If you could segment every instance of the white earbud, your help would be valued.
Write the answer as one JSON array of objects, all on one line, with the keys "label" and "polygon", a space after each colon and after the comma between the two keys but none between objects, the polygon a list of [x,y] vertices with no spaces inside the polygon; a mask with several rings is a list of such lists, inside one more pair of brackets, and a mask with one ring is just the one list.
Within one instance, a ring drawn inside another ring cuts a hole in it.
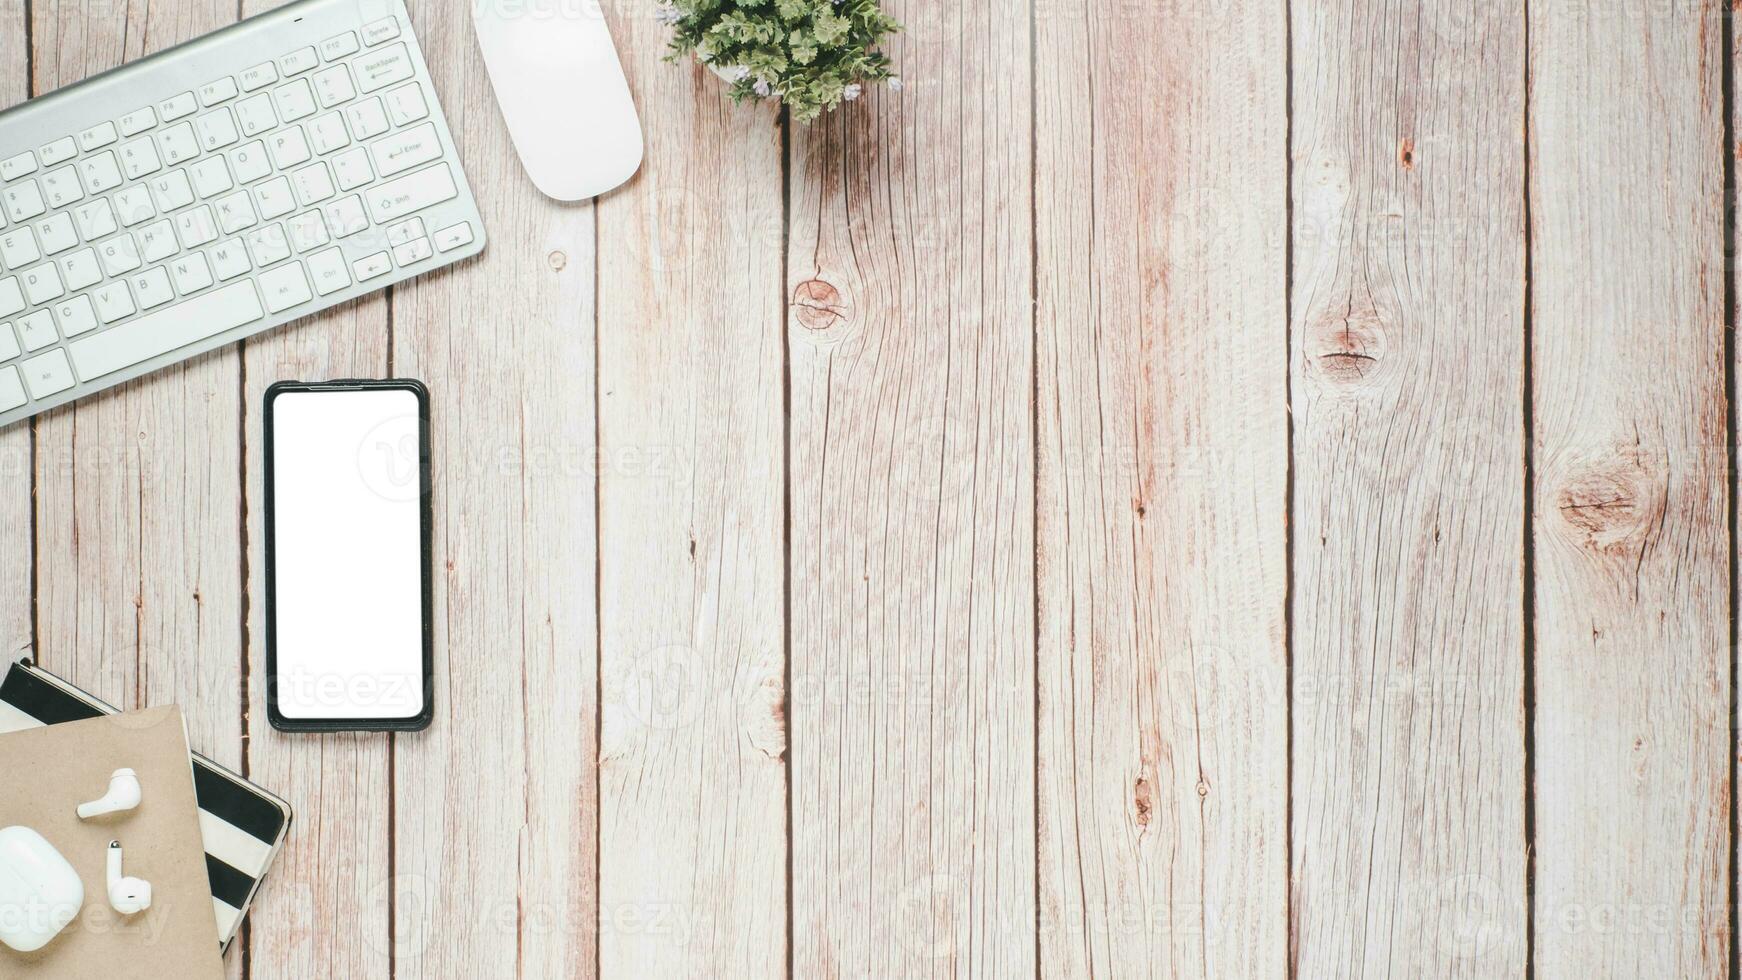
[{"label": "white earbud", "polygon": [[88,819],[107,814],[134,809],[140,805],[142,798],[142,787],[134,771],[128,767],[114,771],[106,794],[100,798],[77,806],[77,814],[80,819]]},{"label": "white earbud", "polygon": [[111,841],[108,848],[107,865],[107,895],[112,908],[124,915],[132,915],[150,908],[152,896],[151,883],[136,877],[123,877],[122,871],[123,853],[120,841]]}]

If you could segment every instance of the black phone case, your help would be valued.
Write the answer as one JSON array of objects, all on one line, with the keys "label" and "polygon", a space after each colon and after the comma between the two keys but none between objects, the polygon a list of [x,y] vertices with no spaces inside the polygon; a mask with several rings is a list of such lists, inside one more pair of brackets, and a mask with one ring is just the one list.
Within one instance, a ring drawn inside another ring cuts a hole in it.
[{"label": "black phone case", "polygon": [[[411,732],[428,729],[434,716],[433,667],[432,500],[430,441],[430,402],[427,387],[416,379],[365,380],[347,379],[322,382],[281,381],[270,386],[263,395],[264,461],[265,624],[266,640],[267,701],[269,724],[278,731],[309,733],[352,731]],[[370,390],[402,390],[414,393],[419,405],[419,453],[422,601],[422,681],[424,710],[415,717],[400,719],[288,719],[279,712],[276,631],[274,440],[274,403],[278,395],[289,392],[360,391]]]}]

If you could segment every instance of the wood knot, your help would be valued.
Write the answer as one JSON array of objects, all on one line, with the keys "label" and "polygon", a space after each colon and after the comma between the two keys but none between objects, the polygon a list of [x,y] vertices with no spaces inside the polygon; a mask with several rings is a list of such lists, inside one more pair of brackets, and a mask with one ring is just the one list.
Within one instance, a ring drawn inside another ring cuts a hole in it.
[{"label": "wood knot", "polygon": [[1554,495],[1554,505],[1567,532],[1584,549],[1593,554],[1614,557],[1636,556],[1663,515],[1667,499],[1667,474],[1657,461],[1637,447],[1631,447],[1576,467]]},{"label": "wood knot", "polygon": [[1308,371],[1336,385],[1353,386],[1373,383],[1383,366],[1386,353],[1385,329],[1377,311],[1352,307],[1340,313],[1328,313],[1315,320],[1306,333],[1306,353]]},{"label": "wood knot", "polygon": [[815,332],[826,331],[848,320],[849,311],[839,291],[832,283],[819,279],[812,279],[799,284],[792,299],[794,316],[805,329]]},{"label": "wood knot", "polygon": [[1154,806],[1154,789],[1146,775],[1139,775],[1135,781],[1133,795],[1135,820],[1140,830],[1147,828],[1152,821]]},{"label": "wood knot", "polygon": [[1400,141],[1398,156],[1399,165],[1405,170],[1413,170],[1415,165],[1414,151],[1416,142],[1411,138],[1406,137]]}]

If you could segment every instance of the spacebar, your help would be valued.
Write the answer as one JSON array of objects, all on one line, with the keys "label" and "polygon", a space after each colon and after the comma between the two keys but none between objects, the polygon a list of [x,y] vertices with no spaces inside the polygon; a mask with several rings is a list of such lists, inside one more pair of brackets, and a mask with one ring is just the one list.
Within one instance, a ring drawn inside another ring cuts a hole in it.
[{"label": "spacebar", "polygon": [[259,319],[265,314],[252,281],[244,280],[205,296],[137,318],[117,327],[71,343],[67,347],[81,381],[89,381]]}]

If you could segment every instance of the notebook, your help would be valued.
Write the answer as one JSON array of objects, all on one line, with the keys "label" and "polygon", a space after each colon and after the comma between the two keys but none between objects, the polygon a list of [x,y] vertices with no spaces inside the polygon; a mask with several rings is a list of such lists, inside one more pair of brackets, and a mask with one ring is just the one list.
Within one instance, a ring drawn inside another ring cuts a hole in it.
[{"label": "notebook", "polygon": [[[293,815],[290,808],[282,799],[196,753],[192,754],[193,778],[216,925],[222,951],[227,952],[236,935],[264,877],[282,845]],[[26,661],[13,663],[0,684],[0,734],[118,713],[117,709]]]},{"label": "notebook", "polygon": [[[224,980],[224,967],[215,924],[208,914],[209,891],[200,864],[202,844],[185,724],[180,709],[172,706],[98,717],[0,735],[0,769],[7,792],[0,794],[0,825],[27,827],[40,833],[72,866],[84,885],[84,901],[76,918],[42,949],[27,953],[0,949],[0,973],[10,978],[56,980]],[[113,770],[124,767],[134,769],[145,792],[138,808],[85,821],[76,815],[78,804],[107,790]],[[150,907],[124,916],[108,903],[106,890],[112,841],[120,842],[121,873],[150,882]]]}]

